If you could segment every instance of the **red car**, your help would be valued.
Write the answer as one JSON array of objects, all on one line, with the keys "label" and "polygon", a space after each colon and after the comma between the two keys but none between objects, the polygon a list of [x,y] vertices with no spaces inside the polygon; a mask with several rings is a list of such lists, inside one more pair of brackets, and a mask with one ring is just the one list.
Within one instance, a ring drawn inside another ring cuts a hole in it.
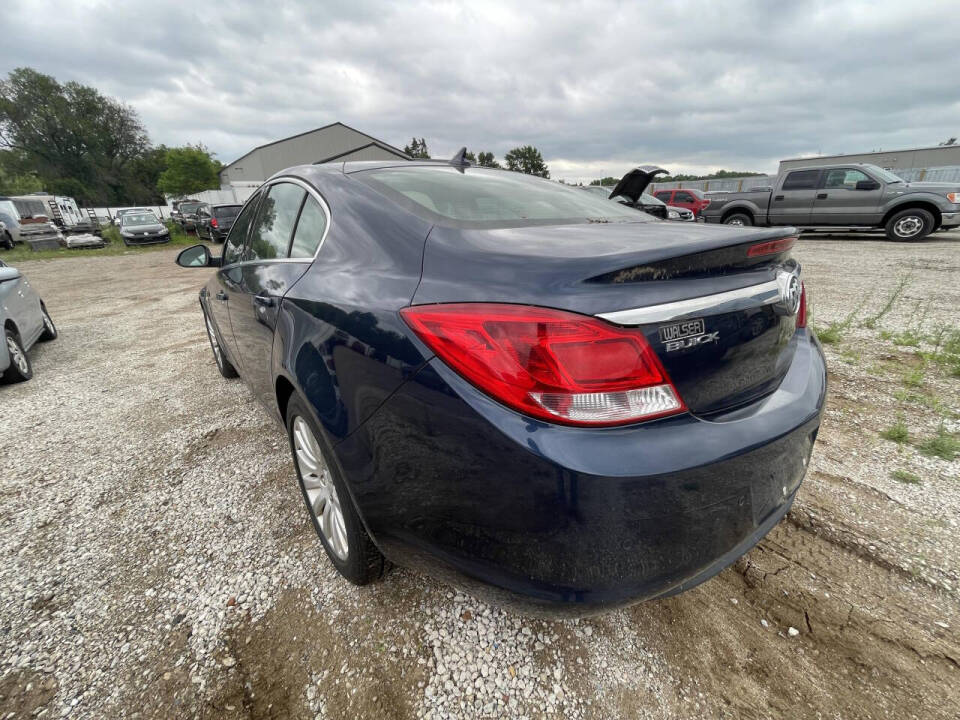
[{"label": "red car", "polygon": [[705,199],[703,191],[695,189],[662,189],[653,193],[655,197],[668,205],[676,206],[688,209],[692,211],[695,217],[699,217],[701,213],[712,202],[708,199]]}]

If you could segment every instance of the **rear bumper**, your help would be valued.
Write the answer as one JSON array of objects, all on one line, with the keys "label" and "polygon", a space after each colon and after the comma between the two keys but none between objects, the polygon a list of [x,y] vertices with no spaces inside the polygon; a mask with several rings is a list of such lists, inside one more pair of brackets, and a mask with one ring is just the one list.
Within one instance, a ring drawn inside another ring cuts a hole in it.
[{"label": "rear bumper", "polygon": [[820,421],[826,387],[825,365],[818,343],[802,330],[794,360],[779,389],[749,408],[722,419],[705,420],[689,414],[622,428],[586,429],[551,425],[526,418],[491,401],[435,359],[386,401],[369,420],[334,449],[361,516],[378,545],[390,559],[468,587],[501,603],[574,615],[681,592],[711,577],[752,547],[787,512],[804,474]]}]

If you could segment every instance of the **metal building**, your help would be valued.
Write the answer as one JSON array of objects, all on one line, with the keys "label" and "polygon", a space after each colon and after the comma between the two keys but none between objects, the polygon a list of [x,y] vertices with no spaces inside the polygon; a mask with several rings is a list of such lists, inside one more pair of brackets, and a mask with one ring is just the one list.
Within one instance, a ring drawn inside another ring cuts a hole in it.
[{"label": "metal building", "polygon": [[225,190],[229,185],[244,186],[254,183],[258,185],[282,169],[301,164],[356,160],[384,160],[411,159],[408,155],[399,149],[339,122],[257,147],[223,168],[220,173],[221,186]]},{"label": "metal building", "polygon": [[892,170],[896,172],[900,170],[928,169],[960,166],[960,144],[887,151],[878,151],[865,153],[807,157],[781,160],[779,164],[779,172],[789,169],[813,165],[843,163],[867,163]]}]

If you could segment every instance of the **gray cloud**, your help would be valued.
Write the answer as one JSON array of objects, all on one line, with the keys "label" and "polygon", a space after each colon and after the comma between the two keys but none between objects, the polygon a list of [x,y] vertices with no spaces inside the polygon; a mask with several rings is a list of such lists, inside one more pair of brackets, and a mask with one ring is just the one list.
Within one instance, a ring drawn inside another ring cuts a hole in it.
[{"label": "gray cloud", "polygon": [[934,143],[960,131],[960,96],[956,91],[956,40],[960,26],[950,3],[832,2],[619,3],[615,2],[484,3],[247,3],[100,2],[92,5],[13,0],[0,45],[0,73],[25,64],[58,77],[89,83],[137,108],[155,143],[203,142],[228,163],[255,145],[340,120],[396,145],[424,135],[435,155],[451,154],[461,144],[502,154],[519,143],[533,143],[542,150],[555,176],[574,180],[619,173],[634,165],[653,161],[673,170],[741,169],[772,170],[780,158],[820,152],[850,152]]}]

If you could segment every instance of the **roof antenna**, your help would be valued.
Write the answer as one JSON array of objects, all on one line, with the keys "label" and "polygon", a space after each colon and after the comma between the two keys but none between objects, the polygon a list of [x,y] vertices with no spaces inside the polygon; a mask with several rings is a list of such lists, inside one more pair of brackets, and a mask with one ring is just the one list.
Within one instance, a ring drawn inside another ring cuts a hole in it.
[{"label": "roof antenna", "polygon": [[468,167],[471,165],[470,161],[466,159],[467,148],[464,146],[456,153],[452,159],[448,161],[448,164],[456,167],[463,173],[463,168]]}]

